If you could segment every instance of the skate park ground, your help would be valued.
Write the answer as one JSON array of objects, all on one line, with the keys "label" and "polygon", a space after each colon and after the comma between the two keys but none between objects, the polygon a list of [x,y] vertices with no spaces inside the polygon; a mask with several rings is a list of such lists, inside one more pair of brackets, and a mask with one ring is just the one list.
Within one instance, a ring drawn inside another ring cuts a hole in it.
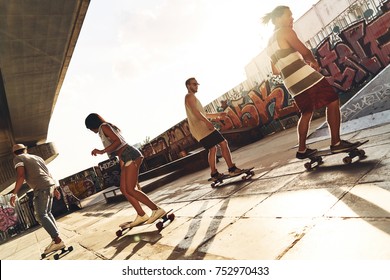
[{"label": "skate park ground", "polygon": [[[343,154],[332,155],[324,158],[324,164],[309,172],[304,167],[305,161],[295,159],[296,145],[296,127],[266,137],[256,142],[236,150],[232,154],[235,163],[242,168],[254,166],[255,176],[245,182],[237,178],[215,189],[210,187],[208,168],[185,176],[148,193],[149,197],[166,210],[173,209],[176,219],[159,233],[154,224],[135,228],[120,237],[116,236],[118,225],[135,218],[135,211],[127,202],[107,203],[100,192],[82,203],[83,208],[58,219],[59,228],[66,245],[73,246],[74,250],[60,259],[67,260],[390,260],[390,124],[386,123],[343,135],[343,139],[355,141],[370,140],[362,147],[368,157],[348,165],[342,163]],[[36,227],[0,245],[0,260],[39,260],[43,250],[51,241],[42,227]],[[309,144],[313,148],[328,148],[329,138]],[[320,119],[312,121],[311,132],[320,125],[325,119]],[[222,158],[218,164],[219,171],[226,172],[226,165]]]}]

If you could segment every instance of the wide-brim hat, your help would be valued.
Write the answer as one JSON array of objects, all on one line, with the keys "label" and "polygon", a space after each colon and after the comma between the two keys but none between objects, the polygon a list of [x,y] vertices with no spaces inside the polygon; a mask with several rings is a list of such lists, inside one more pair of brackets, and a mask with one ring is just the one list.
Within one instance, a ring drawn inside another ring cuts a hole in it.
[{"label": "wide-brim hat", "polygon": [[13,152],[20,150],[28,149],[27,148],[25,145],[21,144],[16,144],[14,145],[12,151],[13,149]]}]

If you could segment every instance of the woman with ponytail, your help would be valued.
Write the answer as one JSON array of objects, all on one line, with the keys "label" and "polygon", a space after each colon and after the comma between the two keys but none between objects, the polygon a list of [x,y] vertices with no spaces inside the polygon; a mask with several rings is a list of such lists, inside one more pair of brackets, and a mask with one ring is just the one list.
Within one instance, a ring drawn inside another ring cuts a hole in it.
[{"label": "woman with ponytail", "polygon": [[298,140],[299,144],[296,156],[299,159],[307,158],[316,153],[316,149],[311,149],[306,146],[306,140],[310,124],[314,111],[319,108],[326,107],[326,115],[331,137],[331,144],[330,148],[333,153],[345,151],[358,144],[345,141],[340,139],[340,125],[341,119],[339,97],[332,86],[328,82],[320,72],[320,68],[318,63],[311,51],[301,42],[293,28],[293,20],[292,13],[289,7],[285,6],[278,6],[272,11],[264,15],[262,19],[262,24],[267,24],[271,21],[275,28],[274,32],[268,43],[267,49],[267,53],[271,61],[272,70],[275,75],[281,75],[285,86],[294,100],[301,114],[298,124]]},{"label": "woman with ponytail", "polygon": [[[109,157],[119,156],[121,169],[120,184],[120,189],[122,193],[137,212],[137,216],[135,220],[129,223],[129,227],[133,227],[145,223],[152,223],[161,217],[165,215],[166,212],[149,199],[149,197],[138,188],[138,176],[140,167],[144,158],[140,151],[127,143],[121,134],[119,129],[114,125],[105,121],[101,116],[95,113],[91,113],[85,120],[86,127],[95,133],[98,133],[103,143],[104,149],[93,149],[91,153],[94,156],[107,153]],[[141,202],[152,210],[150,217],[145,213],[140,204]]]}]

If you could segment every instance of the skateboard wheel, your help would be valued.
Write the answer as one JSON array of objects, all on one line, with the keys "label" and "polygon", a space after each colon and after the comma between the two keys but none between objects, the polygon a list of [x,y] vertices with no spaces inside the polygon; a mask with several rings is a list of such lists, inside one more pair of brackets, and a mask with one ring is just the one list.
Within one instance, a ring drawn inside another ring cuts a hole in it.
[{"label": "skateboard wheel", "polygon": [[156,225],[157,228],[160,232],[163,228],[163,222],[158,222]]},{"label": "skateboard wheel", "polygon": [[46,257],[46,254],[42,253],[41,256],[42,259]]},{"label": "skateboard wheel", "polygon": [[168,219],[171,221],[173,221],[175,219],[175,215],[172,213],[168,215]]},{"label": "skateboard wheel", "polygon": [[305,163],[304,166],[308,172],[309,171],[312,169],[312,168],[310,163]]},{"label": "skateboard wheel", "polygon": [[343,163],[346,164],[350,164],[352,162],[352,158],[350,157],[347,157],[343,158]]},{"label": "skateboard wheel", "polygon": [[55,254],[54,257],[55,260],[58,260],[59,259],[59,255],[57,254]]},{"label": "skateboard wheel", "polygon": [[122,236],[122,230],[118,230],[117,232],[116,230],[116,236],[118,237]]},{"label": "skateboard wheel", "polygon": [[359,153],[359,157],[364,157],[365,155],[365,151],[364,150],[360,150]]},{"label": "skateboard wheel", "polygon": [[69,252],[73,251],[73,246],[69,246],[68,249]]}]

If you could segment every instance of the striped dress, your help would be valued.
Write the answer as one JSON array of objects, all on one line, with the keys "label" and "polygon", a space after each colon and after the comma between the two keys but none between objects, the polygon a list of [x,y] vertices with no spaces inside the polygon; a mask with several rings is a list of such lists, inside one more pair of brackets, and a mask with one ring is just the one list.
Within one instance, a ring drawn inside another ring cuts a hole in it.
[{"label": "striped dress", "polygon": [[270,58],[275,67],[280,71],[285,85],[292,97],[294,97],[318,83],[320,80],[324,78],[320,73],[305,63],[301,54],[293,49],[291,48],[285,49],[281,49],[277,41],[277,34],[278,30],[275,31],[268,44],[267,49],[267,54]]}]

